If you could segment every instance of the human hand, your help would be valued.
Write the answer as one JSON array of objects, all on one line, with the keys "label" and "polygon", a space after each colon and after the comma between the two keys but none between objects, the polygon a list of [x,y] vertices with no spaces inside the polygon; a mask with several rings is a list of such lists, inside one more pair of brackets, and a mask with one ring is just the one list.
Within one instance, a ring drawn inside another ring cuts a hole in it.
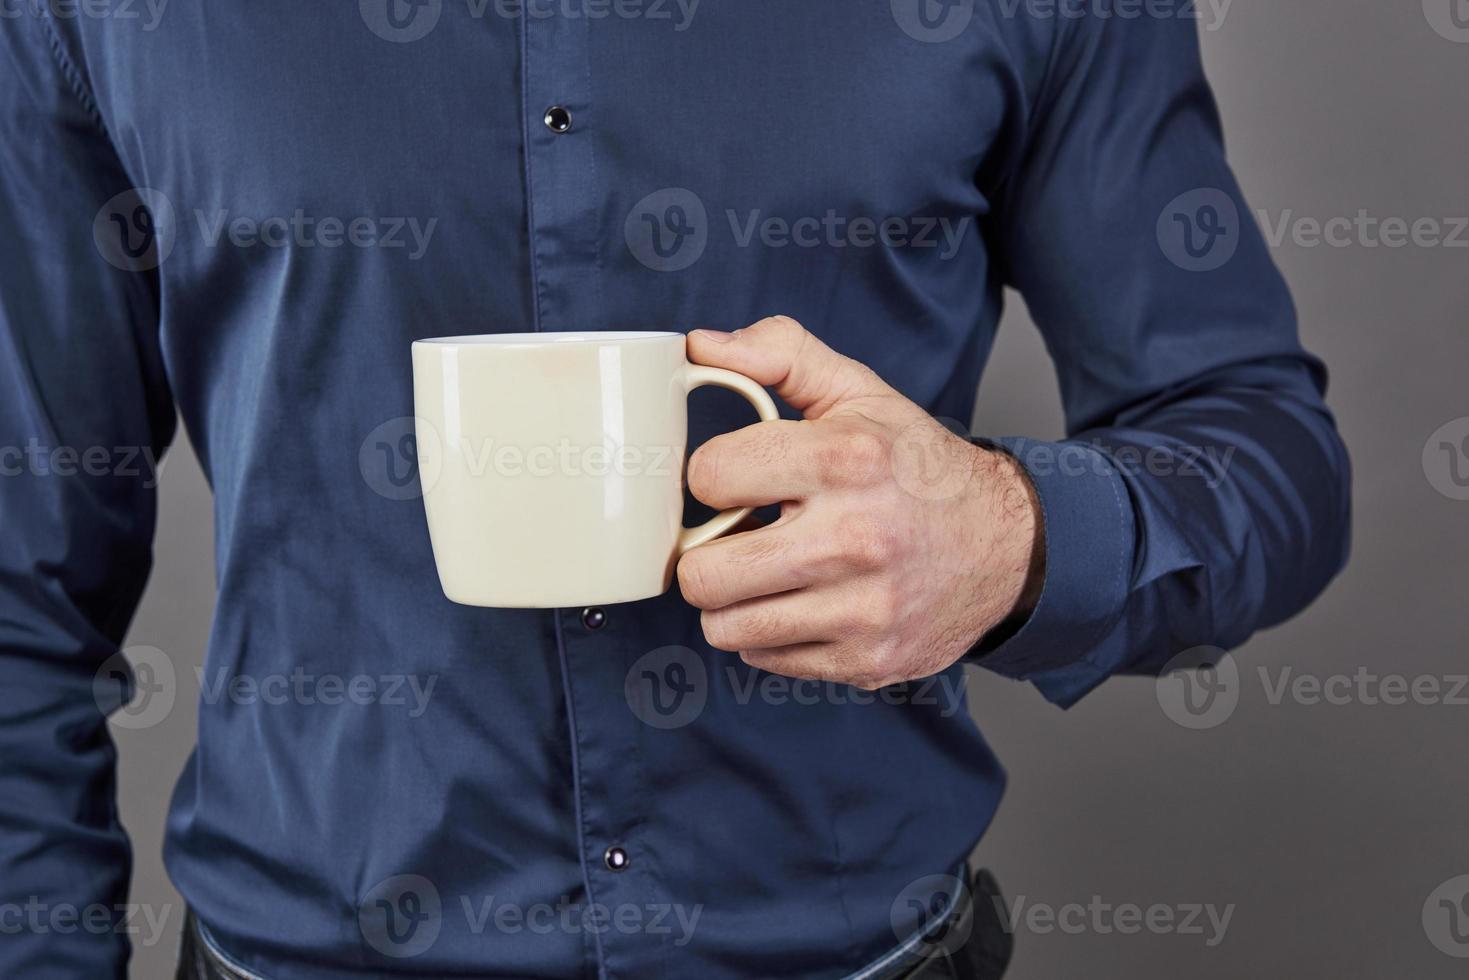
[{"label": "human hand", "polygon": [[762,422],[713,438],[690,457],[687,478],[693,496],[714,508],[782,503],[781,518],[766,527],[732,535],[692,549],[679,562],[678,579],[685,599],[701,610],[705,639],[716,648],[738,653],[747,664],[776,674],[852,684],[869,690],[938,673],[955,662],[996,625],[1028,611],[1037,599],[1043,550],[1035,492],[1016,461],[955,435],[863,365],[834,351],[790,318],[775,316],[733,333],[697,330],[687,337],[690,361],[737,371],[771,388],[805,419]]}]

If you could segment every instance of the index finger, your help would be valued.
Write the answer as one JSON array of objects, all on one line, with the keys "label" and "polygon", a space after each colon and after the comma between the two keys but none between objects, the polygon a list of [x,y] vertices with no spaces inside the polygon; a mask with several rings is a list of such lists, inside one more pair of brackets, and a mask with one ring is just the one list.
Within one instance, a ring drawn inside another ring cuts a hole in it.
[{"label": "index finger", "polygon": [[889,463],[884,447],[875,435],[831,420],[821,421],[776,420],[756,423],[710,439],[690,457],[687,472],[687,486],[697,499],[716,509],[740,506],[761,506],[788,501],[800,501],[821,490],[864,484],[876,469]]}]

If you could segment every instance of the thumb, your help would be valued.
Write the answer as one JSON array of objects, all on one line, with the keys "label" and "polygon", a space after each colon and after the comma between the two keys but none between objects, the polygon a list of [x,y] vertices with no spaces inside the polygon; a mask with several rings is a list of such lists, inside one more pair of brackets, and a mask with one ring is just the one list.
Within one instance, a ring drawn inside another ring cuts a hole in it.
[{"label": "thumb", "polygon": [[776,315],[732,333],[702,329],[691,331],[687,338],[688,357],[695,363],[732,370],[774,390],[778,396],[809,419],[819,418],[848,400],[893,393],[891,388],[866,366],[833,350],[792,318]]}]

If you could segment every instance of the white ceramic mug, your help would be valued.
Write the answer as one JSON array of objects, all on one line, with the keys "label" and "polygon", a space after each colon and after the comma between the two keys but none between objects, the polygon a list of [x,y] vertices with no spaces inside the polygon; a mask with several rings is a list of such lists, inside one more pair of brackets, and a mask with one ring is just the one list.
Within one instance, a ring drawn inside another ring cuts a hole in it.
[{"label": "white ceramic mug", "polygon": [[666,592],[681,554],[732,529],[750,508],[731,508],[696,528],[683,527],[683,474],[687,434],[687,394],[703,384],[728,388],[748,398],[764,421],[779,417],[774,402],[759,384],[735,372],[688,363],[683,334],[659,332],[508,333],[429,339],[412,344],[419,471],[433,551],[442,587],[450,600],[475,606],[545,608],[608,604],[649,598]]}]

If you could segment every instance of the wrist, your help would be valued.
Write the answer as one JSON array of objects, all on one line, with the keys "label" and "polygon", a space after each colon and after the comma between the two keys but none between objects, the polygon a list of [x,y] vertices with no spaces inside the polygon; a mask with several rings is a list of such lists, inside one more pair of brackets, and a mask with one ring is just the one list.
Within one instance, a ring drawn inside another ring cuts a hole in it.
[{"label": "wrist", "polygon": [[1046,550],[1044,521],[1036,489],[1021,464],[1007,452],[976,446],[980,459],[976,472],[983,526],[987,528],[991,556],[999,573],[990,587],[997,587],[995,597],[998,614],[993,628],[1018,628],[1030,614],[1039,601],[1045,577]]}]

